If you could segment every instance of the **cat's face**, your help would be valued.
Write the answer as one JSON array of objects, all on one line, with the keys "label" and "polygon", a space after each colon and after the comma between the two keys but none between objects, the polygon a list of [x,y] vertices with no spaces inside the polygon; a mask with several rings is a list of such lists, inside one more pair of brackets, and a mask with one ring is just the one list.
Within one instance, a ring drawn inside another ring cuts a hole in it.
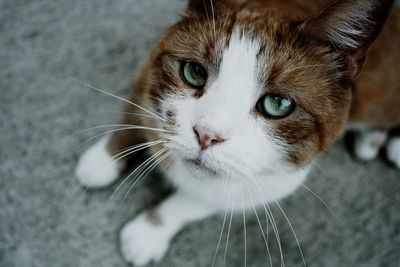
[{"label": "cat's face", "polygon": [[[229,45],[220,39],[220,52],[213,55],[218,62],[212,67],[203,61],[204,67],[207,73],[207,81],[202,88],[193,88],[183,85],[180,89],[179,94],[171,94],[163,110],[168,110],[173,113],[175,122],[171,148],[178,152],[178,156],[184,159],[190,166],[194,159],[201,166],[192,166],[197,174],[203,174],[209,175],[209,171],[224,175],[255,175],[259,173],[281,170],[285,162],[286,147],[283,141],[275,132],[274,127],[257,107],[257,103],[266,92],[261,79],[263,64],[257,60],[257,54],[260,48],[258,43],[235,32],[229,40]],[[204,131],[212,140],[215,135],[223,142],[217,142],[204,149],[198,141],[200,131]],[[193,63],[187,63],[183,60],[181,70],[183,80],[189,84],[185,77],[185,69],[189,69]],[[190,80],[190,73],[186,73]]]},{"label": "cat's face", "polygon": [[[239,9],[234,6],[208,14],[191,12],[172,28],[153,51],[152,62],[152,85],[151,94],[157,109],[169,119],[163,126],[173,133],[166,136],[170,141],[168,148],[174,151],[174,158],[181,161],[198,176],[252,176],[267,172],[278,173],[293,171],[307,167],[337,136],[347,119],[351,100],[350,80],[345,68],[346,61],[343,54],[310,38],[306,38],[299,28],[282,19],[273,18],[273,14]],[[205,148],[199,138],[199,133],[212,141]]]}]

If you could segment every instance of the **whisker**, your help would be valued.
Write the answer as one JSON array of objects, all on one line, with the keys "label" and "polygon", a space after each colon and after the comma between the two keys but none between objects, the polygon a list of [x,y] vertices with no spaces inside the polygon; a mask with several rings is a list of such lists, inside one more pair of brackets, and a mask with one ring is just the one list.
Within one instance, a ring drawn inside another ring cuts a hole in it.
[{"label": "whisker", "polygon": [[[315,162],[312,163],[312,166],[314,166],[320,170],[324,175],[330,176],[327,171],[321,167],[319,163],[315,161]],[[326,154],[328,154],[327,152]],[[328,177],[330,178],[332,177]]]},{"label": "whisker", "polygon": [[[219,238],[217,245],[216,251],[215,251],[212,263],[212,267],[214,267],[214,266],[218,252],[224,230],[227,216],[228,210],[228,196],[226,199],[226,208],[224,217],[220,233]],[[225,177],[224,182],[224,193],[226,193],[226,184],[227,180]],[[232,180],[230,184],[232,185]]]},{"label": "whisker", "polygon": [[335,219],[339,221],[338,217],[337,216],[331,208],[324,200],[308,187],[304,184],[301,184],[301,186],[302,186],[318,199],[330,212],[334,217]]},{"label": "whisker", "polygon": [[161,130],[166,131],[166,130],[161,128],[157,128],[147,127],[142,125],[128,124],[108,124],[104,125],[96,126],[81,130],[77,131],[77,133],[87,132],[88,131],[105,128],[116,127],[134,127],[138,129],[142,129]]},{"label": "whisker", "polygon": [[[292,224],[289,219],[287,215],[284,211],[281,206],[276,199],[273,198],[274,202],[275,202],[279,209],[282,213],[287,221],[290,228],[297,243],[298,248],[301,255],[304,266],[307,266],[305,260],[304,255],[302,250],[297,236],[292,225]],[[260,189],[259,186],[256,183],[256,185],[260,191]],[[269,189],[264,186],[265,189],[269,191]],[[271,192],[268,193],[272,195],[270,196],[274,196],[271,193]],[[255,183],[257,182],[255,181],[254,181]]]},{"label": "whisker", "polygon": [[164,118],[162,113],[158,111],[154,108],[150,106],[136,96],[136,94],[134,94],[130,96],[133,97],[136,101],[140,102],[140,105],[145,108],[150,110],[150,111],[164,119],[166,118]]},{"label": "whisker", "polygon": [[145,128],[160,130],[166,131],[165,130],[161,128],[149,127],[141,125],[133,124],[104,124],[106,125],[101,125],[92,127],[78,131],[78,133],[81,132],[85,132],[98,129],[114,127],[138,127],[138,129],[143,129],[141,128],[147,129]]},{"label": "whisker", "polygon": [[135,103],[128,100],[124,98],[113,94],[95,87],[83,81],[71,76],[68,77],[91,89],[106,95],[112,97],[129,104],[144,111],[149,114],[155,116],[153,117],[163,121],[166,122],[165,119],[158,115]]},{"label": "whisker", "polygon": [[259,227],[261,231],[266,247],[270,265],[272,267],[272,260],[271,255],[265,234],[260,220],[257,212],[255,206],[253,199],[251,196],[251,194],[247,183],[246,182],[246,187],[248,194],[250,200],[253,207],[254,213],[256,217],[258,224]]},{"label": "whisker", "polygon": [[266,219],[266,234],[267,242],[269,242],[269,221],[267,213],[265,213],[266,217],[265,215]]},{"label": "whisker", "polygon": [[129,130],[147,130],[151,131],[160,132],[169,133],[167,130],[155,128],[140,126],[130,126],[128,127],[124,127],[116,129],[106,131],[96,135],[88,139],[81,143],[81,145],[83,145],[91,141],[92,140],[105,135],[116,132],[120,131]]},{"label": "whisker", "polygon": [[281,267],[287,266],[286,265],[284,259],[283,249],[281,243],[280,235],[275,218],[270,207],[269,207],[268,203],[265,203],[267,208],[266,213],[268,217],[274,232],[280,252]]},{"label": "whisker", "polygon": [[274,201],[277,205],[279,209],[280,209],[284,216],[287,221],[290,228],[297,243],[299,250],[300,253],[302,258],[303,263],[305,267],[307,266],[306,263],[304,256],[303,251],[301,247],[297,236],[291,222],[290,221],[288,217],[280,205],[275,199]]},{"label": "whisker", "polygon": [[167,152],[167,153],[161,156],[157,159],[150,165],[145,168],[140,174],[135,180],[133,184],[132,184],[127,192],[124,197],[121,204],[123,203],[129,194],[138,183],[145,177],[154,170],[157,165],[166,158],[171,155],[172,155],[173,152]]},{"label": "whisker", "polygon": [[129,112],[115,111],[111,111],[107,113],[111,113],[116,114],[127,115],[141,117],[150,118],[154,118],[154,116],[147,114],[137,113],[133,112]]},{"label": "whisker", "polygon": [[143,143],[136,144],[128,147],[126,147],[115,152],[114,153],[118,152],[118,154],[116,154],[113,156],[113,160],[114,159],[122,155],[123,154],[128,152],[132,150],[133,149],[139,148],[141,147],[149,144],[162,142],[165,140],[163,140],[159,139],[161,140],[151,141]]},{"label": "whisker", "polygon": [[245,246],[244,253],[244,267],[247,267],[247,241],[246,224],[246,215],[244,203],[243,190],[243,188],[241,188],[241,193],[242,207],[243,221],[244,239],[244,248]]},{"label": "whisker", "polygon": [[165,143],[168,141],[163,140],[159,140],[157,141],[149,142],[133,146],[130,147],[119,153],[114,156],[113,155],[114,162],[116,162],[128,156],[145,149],[156,145]]},{"label": "whisker", "polygon": [[224,267],[226,266],[226,259],[227,253],[229,242],[231,228],[233,215],[233,207],[235,194],[234,185],[234,179],[231,179],[231,180],[233,184],[232,197],[231,206],[230,217],[228,229],[227,237],[225,245],[224,258]]},{"label": "whisker", "polygon": [[[280,254],[281,266],[285,266],[285,264],[283,252],[281,244],[280,236],[276,222],[268,203],[266,203],[262,202],[267,220],[267,230],[268,228],[268,221],[270,221],[279,248]],[[249,176],[253,179],[252,175],[249,175],[242,171],[238,169],[233,166],[229,167],[235,170],[239,173],[244,176]],[[266,237],[267,241],[267,246],[268,244],[268,232]],[[268,245],[267,252],[269,251],[269,247]],[[270,261],[271,263],[271,257],[269,254]]]},{"label": "whisker", "polygon": [[134,175],[139,171],[142,170],[142,167],[147,165],[149,161],[151,161],[156,157],[164,152],[165,152],[166,148],[162,148],[164,149],[161,149],[157,152],[151,156],[142,163],[137,167],[126,177],[123,180],[114,191],[110,197],[109,200],[110,200],[114,197],[117,192],[125,183],[127,181]]},{"label": "whisker", "polygon": [[[263,206],[265,210],[266,214],[270,220],[274,233],[280,252],[280,254],[281,266],[285,266],[285,264],[281,242],[280,236],[276,222],[274,217],[272,211],[269,206],[267,202],[262,201]],[[254,177],[250,176],[250,177],[255,185],[259,188],[256,182]],[[260,190],[260,188],[259,190],[259,194],[262,194]]]},{"label": "whisker", "polygon": [[[272,228],[274,232],[275,236],[279,249],[280,252],[281,266],[285,266],[283,251],[282,249],[280,237],[277,225],[274,218],[271,210],[267,203],[262,202],[267,220],[267,230],[268,228],[268,221],[271,221]],[[252,176],[247,174],[241,170],[237,169],[235,166],[228,164],[232,169],[244,176],[249,176],[253,178]],[[270,263],[272,262],[271,257],[269,254]],[[267,235],[267,246],[268,244],[268,233]],[[269,247],[268,245],[267,252],[269,251]]]}]

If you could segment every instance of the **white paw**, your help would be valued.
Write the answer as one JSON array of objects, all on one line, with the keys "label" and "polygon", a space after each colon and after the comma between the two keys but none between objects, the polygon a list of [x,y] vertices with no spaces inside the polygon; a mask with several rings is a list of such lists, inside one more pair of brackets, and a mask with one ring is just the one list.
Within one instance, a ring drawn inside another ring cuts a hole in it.
[{"label": "white paw", "polygon": [[400,167],[400,138],[393,138],[387,145],[387,151],[388,159],[394,163],[399,169]]},{"label": "white paw", "polygon": [[76,175],[81,185],[90,188],[99,188],[104,187],[109,185],[117,179],[119,174],[120,167],[118,163],[113,159],[109,153],[106,148],[108,139],[109,138],[105,137],[88,149],[80,158],[77,165],[76,171]]},{"label": "white paw", "polygon": [[386,140],[387,136],[388,135],[384,132],[380,131],[375,131],[371,132],[363,132],[358,136],[356,137],[355,146],[355,153],[358,158],[366,161],[371,160],[377,157],[380,149]]},{"label": "white paw", "polygon": [[144,266],[153,261],[158,262],[163,258],[167,251],[170,243],[171,231],[161,225],[154,225],[147,219],[147,215],[142,213],[135,219],[131,221],[123,227],[120,235],[121,243],[121,248],[123,256],[126,261],[135,265],[136,266]]}]

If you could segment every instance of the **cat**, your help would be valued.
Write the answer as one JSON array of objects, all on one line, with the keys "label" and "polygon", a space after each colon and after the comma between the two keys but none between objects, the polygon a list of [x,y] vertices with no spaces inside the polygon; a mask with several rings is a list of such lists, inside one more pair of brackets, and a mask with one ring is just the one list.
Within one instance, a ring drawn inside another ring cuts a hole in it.
[{"label": "cat", "polygon": [[138,267],[161,260],[168,249],[171,240],[186,224],[231,208],[235,211],[265,206],[294,192],[304,181],[315,160],[347,128],[356,128],[361,132],[355,143],[355,153],[361,159],[370,160],[376,157],[380,148],[386,146],[388,158],[400,168],[400,138],[388,138],[387,131],[400,123],[400,12],[387,0],[302,1],[298,0],[190,0],[182,18],[168,30],[153,48],[136,81],[129,99],[123,99],[126,104],[119,128],[87,150],[79,159],[76,174],[83,187],[98,188],[108,186],[115,181],[126,164],[125,156],[148,147],[152,155],[130,178],[134,177],[138,180],[157,165],[176,188],[175,192],[157,207],[142,213],[124,226],[120,234],[122,254],[127,261]]}]

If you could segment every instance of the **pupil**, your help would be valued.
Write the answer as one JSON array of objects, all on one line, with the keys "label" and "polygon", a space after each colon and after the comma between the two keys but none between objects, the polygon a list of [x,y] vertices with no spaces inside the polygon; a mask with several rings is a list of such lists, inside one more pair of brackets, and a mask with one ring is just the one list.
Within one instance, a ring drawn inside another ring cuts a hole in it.
[{"label": "pupil", "polygon": [[275,109],[280,110],[282,107],[282,98],[278,97],[275,97]]},{"label": "pupil", "polygon": [[196,78],[200,78],[201,76],[201,68],[199,66],[195,66],[195,74]]}]

